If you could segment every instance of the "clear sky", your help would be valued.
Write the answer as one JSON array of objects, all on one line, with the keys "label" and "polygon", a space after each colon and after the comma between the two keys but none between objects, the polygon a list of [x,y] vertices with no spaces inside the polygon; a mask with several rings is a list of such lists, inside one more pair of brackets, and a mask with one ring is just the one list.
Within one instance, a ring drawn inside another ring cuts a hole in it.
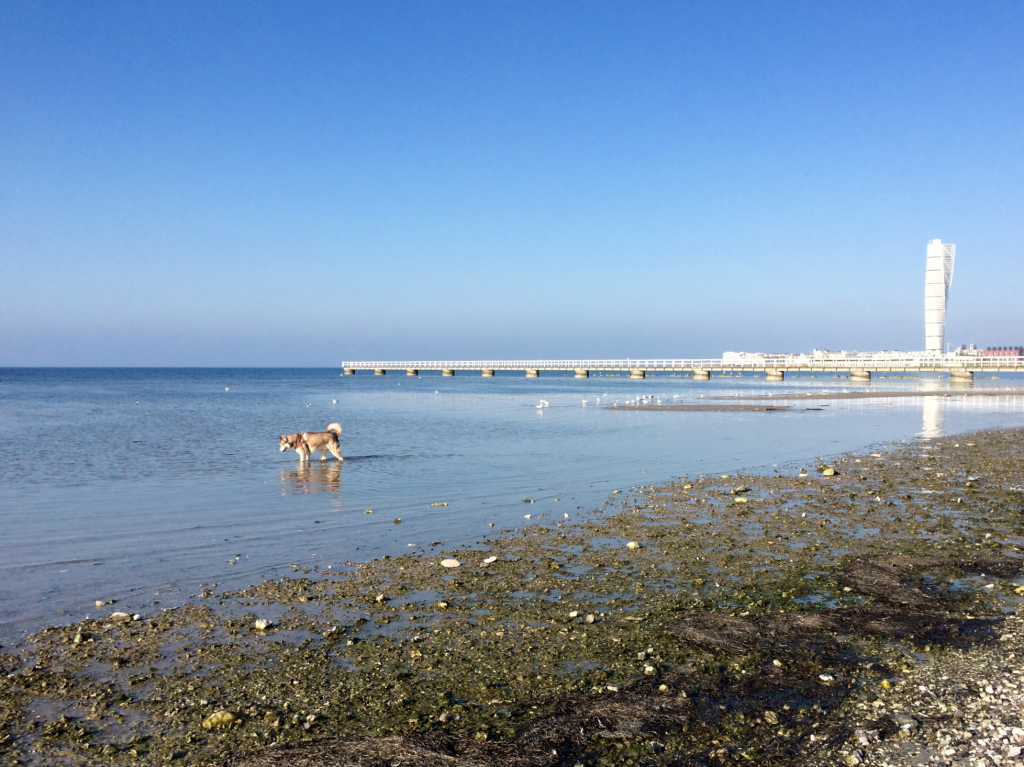
[{"label": "clear sky", "polygon": [[998,345],[1024,343],[1024,8],[1021,2],[496,2],[36,2],[0,3],[0,365],[338,365],[342,359],[711,356],[726,350],[922,349],[925,243],[935,237],[957,244],[957,264],[947,317],[947,342]]}]

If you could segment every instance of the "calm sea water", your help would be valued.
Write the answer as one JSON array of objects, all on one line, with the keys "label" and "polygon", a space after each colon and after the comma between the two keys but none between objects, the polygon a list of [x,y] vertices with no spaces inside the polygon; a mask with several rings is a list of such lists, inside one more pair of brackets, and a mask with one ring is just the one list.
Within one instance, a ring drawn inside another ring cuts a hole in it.
[{"label": "calm sea water", "polygon": [[[442,377],[438,374],[341,377],[338,369],[56,369],[0,369],[0,439],[7,450],[0,471],[0,640],[95,613],[94,600],[118,599],[118,607],[149,613],[185,602],[203,583],[229,587],[253,584],[291,565],[323,567],[430,548],[430,542],[470,543],[503,528],[555,521],[600,507],[612,491],[688,475],[757,471],[875,444],[984,428],[1024,425],[1024,396],[799,402],[798,407],[822,408],[782,413],[616,412],[602,406],[644,394],[687,403],[713,396],[850,389],[846,380],[801,378],[774,385],[749,376],[700,382],[662,375],[641,381],[609,376],[580,380],[556,375],[528,380],[518,375]],[[278,453],[277,435],[302,430],[319,430],[335,420],[343,425],[343,460],[300,466],[293,453]],[[875,381],[870,388],[901,390],[949,388],[942,378]],[[976,381],[975,390],[1021,385],[1021,378],[1004,375],[1000,381]]]}]

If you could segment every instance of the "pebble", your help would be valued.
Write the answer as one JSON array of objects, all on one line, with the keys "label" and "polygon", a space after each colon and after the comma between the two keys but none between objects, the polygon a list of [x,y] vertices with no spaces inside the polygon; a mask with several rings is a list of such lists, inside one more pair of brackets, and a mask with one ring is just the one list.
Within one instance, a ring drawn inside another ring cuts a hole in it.
[{"label": "pebble", "polygon": [[461,563],[455,559],[445,559],[440,562],[442,567],[449,568],[455,568],[460,567]]},{"label": "pebble", "polygon": [[640,548],[640,543],[635,541],[631,541],[627,543],[627,548],[631,550],[635,550]]},{"label": "pebble", "polygon": [[573,619],[577,617],[579,612],[574,610],[569,613],[569,618]]},{"label": "pebble", "polygon": [[831,467],[827,467],[822,472],[823,476],[828,477],[834,476],[836,473],[835,469]]},{"label": "pebble", "polygon": [[523,516],[525,517],[524,518],[528,520],[532,518],[532,516],[531,514],[527,514]]},{"label": "pebble", "polygon": [[589,624],[593,624],[595,621],[595,616],[592,614],[588,614],[585,618],[585,623]]},{"label": "pebble", "polygon": [[127,613],[118,611],[111,614],[108,619],[115,622],[129,622],[132,620],[132,616]]},{"label": "pebble", "polygon": [[497,557],[496,556],[492,556],[483,560],[482,564],[487,565],[497,561]]},{"label": "pebble", "polygon": [[96,608],[100,608],[104,607],[105,603],[103,600],[97,600],[93,603]]},{"label": "pebble", "polygon": [[257,619],[254,624],[255,629],[261,631],[265,630],[273,625],[272,621],[265,619]]}]

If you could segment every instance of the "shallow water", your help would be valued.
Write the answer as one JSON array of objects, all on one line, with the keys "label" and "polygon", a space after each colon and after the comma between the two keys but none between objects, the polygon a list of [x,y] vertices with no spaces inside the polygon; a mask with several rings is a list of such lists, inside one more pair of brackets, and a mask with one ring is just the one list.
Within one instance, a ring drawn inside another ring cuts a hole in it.
[{"label": "shallow water", "polygon": [[[0,438],[9,450],[0,468],[0,642],[24,631],[87,617],[96,599],[115,599],[121,608],[146,612],[183,603],[204,584],[246,586],[293,564],[318,568],[430,548],[430,542],[468,543],[496,530],[562,518],[600,507],[611,491],[688,475],[758,471],[816,460],[820,456],[918,437],[1024,424],[1024,396],[968,398],[942,378],[878,379],[871,390],[950,390],[951,398],[790,401],[791,412],[664,412],[608,410],[603,406],[647,394],[671,404],[716,396],[854,390],[847,379],[790,377],[783,385],[748,376],[698,381],[658,374],[640,382],[606,375],[583,380],[557,375],[527,380],[519,374],[443,378],[438,374],[340,377],[338,370],[47,370],[0,370]],[[341,422],[343,463],[314,461],[307,467],[277,449],[278,434],[323,428],[331,421]],[[1022,376],[1005,375],[998,381],[978,380],[973,390],[1021,386]]]}]

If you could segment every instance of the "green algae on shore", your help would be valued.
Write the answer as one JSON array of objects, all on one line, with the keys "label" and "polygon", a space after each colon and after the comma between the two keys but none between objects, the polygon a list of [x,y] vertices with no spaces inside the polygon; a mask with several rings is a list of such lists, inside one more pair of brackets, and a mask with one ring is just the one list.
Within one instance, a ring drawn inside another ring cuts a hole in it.
[{"label": "green algae on shore", "polygon": [[[98,620],[44,630],[0,657],[0,756],[11,764],[297,764],[314,753],[325,764],[693,764],[735,759],[756,763],[799,762],[844,734],[836,713],[848,696],[906,673],[924,645],[933,655],[991,639],[1003,613],[1021,601],[1024,430],[1007,430],[891,447],[882,454],[837,456],[801,475],[695,477],[660,487],[644,486],[610,497],[601,515],[501,532],[473,547],[379,560],[331,573],[306,571],[234,592],[205,591],[198,603],[123,623]],[[234,716],[203,727],[217,711]],[[440,566],[446,557],[460,561],[458,569]]]}]

